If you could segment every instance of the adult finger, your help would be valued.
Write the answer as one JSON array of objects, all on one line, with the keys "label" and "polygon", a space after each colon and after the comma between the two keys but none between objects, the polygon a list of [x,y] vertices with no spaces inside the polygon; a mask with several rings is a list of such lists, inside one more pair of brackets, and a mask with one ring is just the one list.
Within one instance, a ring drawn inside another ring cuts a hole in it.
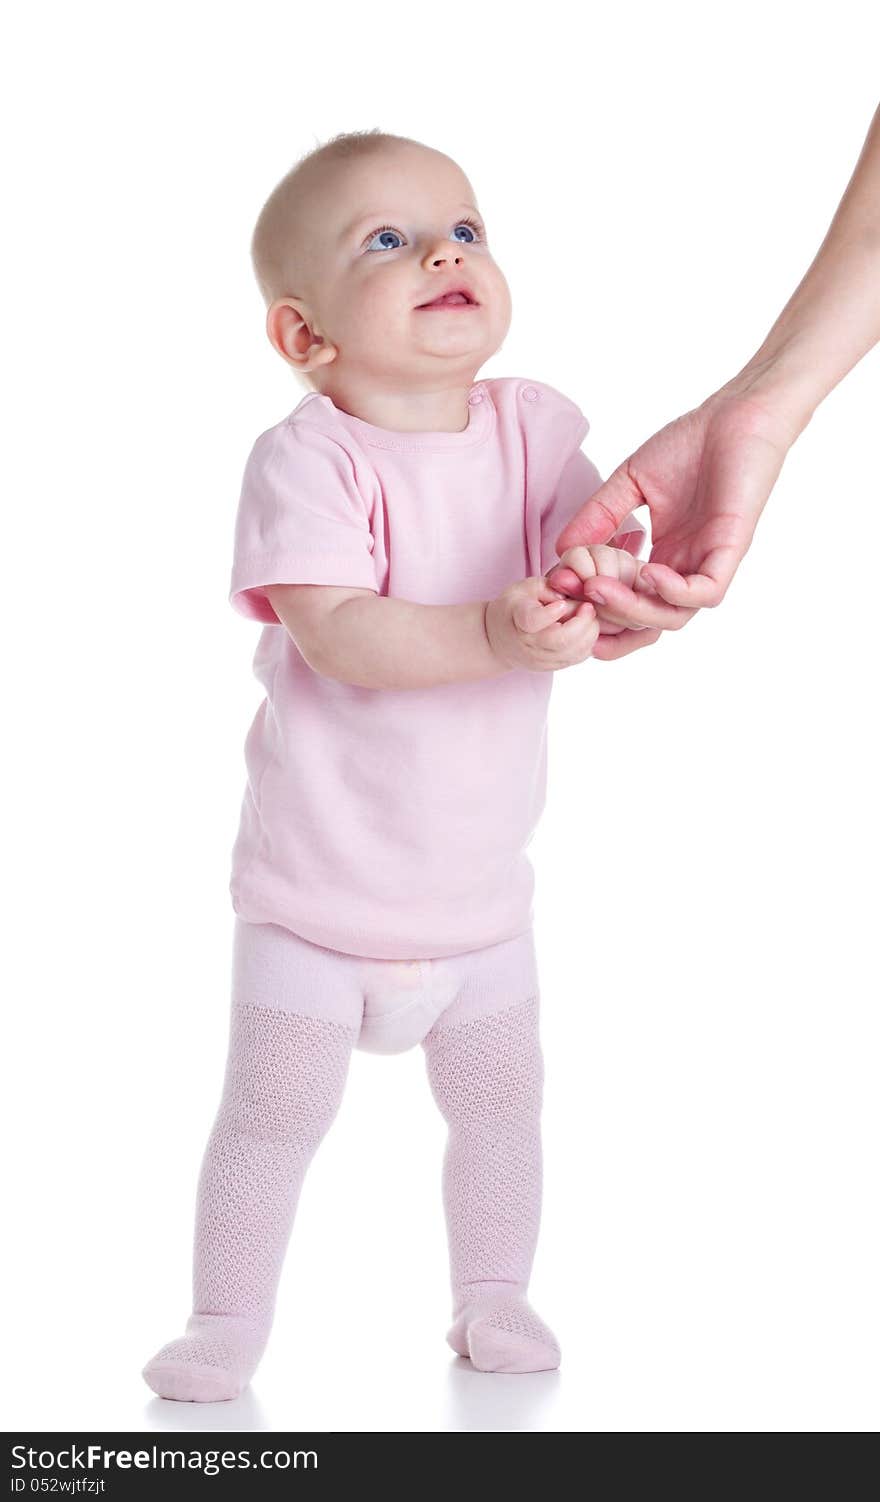
[{"label": "adult finger", "polygon": [[560,554],[570,547],[608,542],[624,519],[639,505],[646,501],[638,485],[627,470],[627,460],[593,494],[581,509],[568,523],[555,542],[556,551]]},{"label": "adult finger", "polygon": [[651,645],[658,640],[663,633],[659,629],[648,628],[640,631],[625,630],[617,635],[602,634],[598,639],[593,649],[592,656],[601,660],[612,660],[626,655],[642,647]]},{"label": "adult finger", "polygon": [[688,575],[681,575],[667,565],[652,561],[644,563],[635,586],[637,590],[653,589],[660,598],[673,605],[693,610],[714,606],[721,602],[742,555],[738,549],[728,546],[713,548],[702,562],[700,572]]},{"label": "adult finger", "polygon": [[579,575],[566,565],[554,565],[545,577],[549,586],[560,592],[572,596],[580,600],[582,596],[582,581]]},{"label": "adult finger", "polygon": [[686,609],[667,603],[663,598],[645,593],[638,593],[620,580],[600,575],[594,580],[586,581],[583,586],[585,600],[594,600],[610,620],[633,629],[648,627],[670,630],[680,629],[695,613],[696,607]]}]

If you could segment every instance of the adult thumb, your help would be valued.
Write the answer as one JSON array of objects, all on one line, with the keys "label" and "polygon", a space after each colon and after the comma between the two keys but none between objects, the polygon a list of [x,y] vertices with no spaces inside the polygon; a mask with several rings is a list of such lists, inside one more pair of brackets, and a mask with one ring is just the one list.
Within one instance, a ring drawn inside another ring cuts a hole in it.
[{"label": "adult thumb", "polygon": [[610,540],[626,516],[639,505],[644,504],[644,498],[635,482],[628,473],[625,464],[618,467],[604,484],[599,487],[571,519],[555,541],[555,545],[558,555],[573,546],[602,544]]}]

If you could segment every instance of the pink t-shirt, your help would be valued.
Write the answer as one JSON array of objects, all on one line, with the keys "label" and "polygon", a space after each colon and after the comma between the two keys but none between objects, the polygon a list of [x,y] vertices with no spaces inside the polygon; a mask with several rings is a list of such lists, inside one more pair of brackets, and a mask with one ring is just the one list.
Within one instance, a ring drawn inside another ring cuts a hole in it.
[{"label": "pink t-shirt", "polygon": [[[546,723],[553,673],[513,670],[496,678],[417,689],[374,690],[329,679],[310,668],[265,597],[265,585],[290,582],[359,587],[424,604],[460,603],[497,597],[510,583],[546,572],[557,559],[553,541],[601,480],[580,446],[589,424],[577,405],[549,385],[512,378],[480,380],[468,394],[469,425],[461,432],[391,432],[347,414],[318,392],[306,394],[290,415],[258,436],[246,464],[236,523],[229,602],[241,613],[264,624],[252,666],[266,693],[245,740],[247,776],[230,882],[234,910],[244,921],[277,923],[324,947],[378,959],[434,958],[501,942],[531,927],[534,873],[526,851],[544,804],[547,766]],[[619,531],[644,532],[633,516]]]}]

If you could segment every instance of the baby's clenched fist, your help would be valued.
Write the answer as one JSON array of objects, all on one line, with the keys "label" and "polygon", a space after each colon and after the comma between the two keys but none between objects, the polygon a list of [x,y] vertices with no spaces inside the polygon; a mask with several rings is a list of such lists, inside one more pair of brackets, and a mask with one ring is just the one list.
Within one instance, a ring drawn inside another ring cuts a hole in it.
[{"label": "baby's clenched fist", "polygon": [[[581,599],[584,582],[600,576],[620,580],[634,590],[646,589],[653,595],[653,588],[646,582],[640,586],[639,579],[645,563],[632,555],[630,551],[607,544],[575,546],[564,551],[557,563],[547,572],[546,579],[550,588],[564,592],[570,601]],[[615,634],[624,629],[609,617],[600,605],[598,609],[600,634]]]},{"label": "baby's clenched fist", "polygon": [[618,579],[632,588],[636,588],[636,582],[644,565],[628,551],[605,544],[586,546],[576,546],[565,550],[555,565],[547,572],[548,583],[552,580],[560,591],[568,591],[576,587],[576,581],[556,572],[565,569],[577,576],[577,581],[582,582],[600,575]]},{"label": "baby's clenched fist", "polygon": [[485,613],[486,634],[495,657],[507,668],[522,668],[532,671],[551,671],[575,665],[589,658],[599,634],[599,625],[594,607],[585,601],[573,608],[573,602],[551,588],[543,577],[531,577],[511,585],[496,599],[488,602]]}]

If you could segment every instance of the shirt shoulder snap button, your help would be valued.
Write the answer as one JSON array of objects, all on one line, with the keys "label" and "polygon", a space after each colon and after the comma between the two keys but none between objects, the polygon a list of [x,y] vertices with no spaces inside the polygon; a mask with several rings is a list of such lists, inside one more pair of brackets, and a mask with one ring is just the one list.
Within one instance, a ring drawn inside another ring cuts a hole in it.
[{"label": "shirt shoulder snap button", "polygon": [[482,400],[482,394],[478,392],[474,392],[469,396],[468,401],[470,405],[478,405]]},{"label": "shirt shoulder snap button", "polygon": [[524,400],[531,402],[537,400],[539,394],[535,388],[531,386],[527,386],[522,389],[521,394]]}]

